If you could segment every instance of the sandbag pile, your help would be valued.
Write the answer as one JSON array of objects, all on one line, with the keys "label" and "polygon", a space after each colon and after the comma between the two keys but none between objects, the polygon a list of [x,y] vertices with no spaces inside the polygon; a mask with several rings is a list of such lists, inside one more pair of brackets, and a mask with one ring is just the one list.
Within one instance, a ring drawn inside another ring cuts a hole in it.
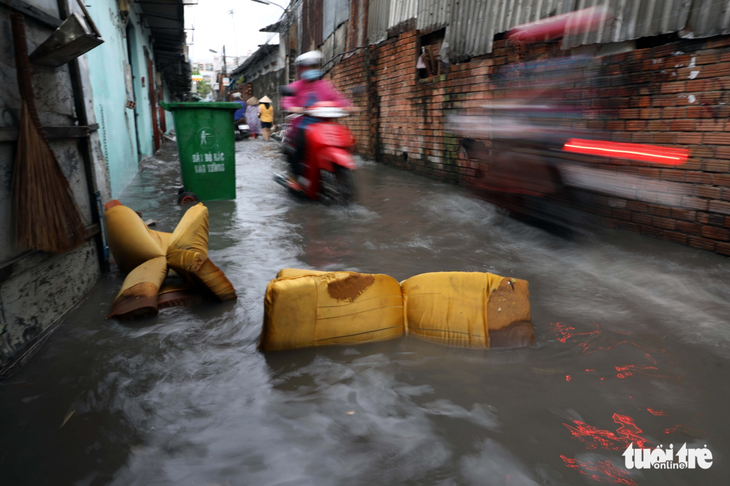
[{"label": "sandbag pile", "polygon": [[264,304],[264,320],[259,347],[264,351],[282,350],[336,344],[346,345],[395,339],[405,334],[433,342],[467,348],[522,347],[531,345],[535,340],[530,315],[529,292],[527,281],[487,273],[469,272],[443,272],[418,275],[399,283],[388,275],[351,272],[326,272],[285,268],[268,284]]},{"label": "sandbag pile", "polygon": [[121,272],[127,274],[121,289],[113,303],[108,317],[127,319],[157,314],[159,308],[202,300],[208,296],[224,301],[236,298],[235,290],[225,275],[208,257],[208,210],[201,202],[187,211],[172,234],[150,230],[138,215],[131,209],[114,200],[106,205],[105,217],[109,248]]}]

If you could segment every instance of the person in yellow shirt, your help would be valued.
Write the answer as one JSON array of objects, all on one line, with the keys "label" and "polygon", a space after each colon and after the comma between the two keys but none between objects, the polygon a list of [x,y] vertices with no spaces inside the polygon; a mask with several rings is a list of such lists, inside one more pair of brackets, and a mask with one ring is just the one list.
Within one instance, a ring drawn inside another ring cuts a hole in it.
[{"label": "person in yellow shirt", "polygon": [[258,111],[261,122],[261,131],[265,141],[269,141],[271,133],[271,129],[274,119],[274,110],[272,104],[272,102],[268,96],[265,96],[259,100],[259,106]]}]

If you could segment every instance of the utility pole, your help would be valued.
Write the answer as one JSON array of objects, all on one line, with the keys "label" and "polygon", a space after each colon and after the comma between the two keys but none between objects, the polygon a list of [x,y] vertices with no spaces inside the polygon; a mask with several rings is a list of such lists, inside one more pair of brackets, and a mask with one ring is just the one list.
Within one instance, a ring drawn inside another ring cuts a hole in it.
[{"label": "utility pole", "polygon": [[227,88],[224,83],[227,76],[226,55],[225,45],[224,44],[222,53],[223,55],[223,79],[221,85],[221,93],[222,101],[227,101],[227,95],[226,97]]}]

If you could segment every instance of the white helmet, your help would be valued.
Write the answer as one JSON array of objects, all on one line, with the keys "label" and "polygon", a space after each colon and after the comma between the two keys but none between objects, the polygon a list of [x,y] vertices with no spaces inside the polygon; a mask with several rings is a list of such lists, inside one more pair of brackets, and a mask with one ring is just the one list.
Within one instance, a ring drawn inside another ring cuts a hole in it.
[{"label": "white helmet", "polygon": [[322,63],[323,57],[321,53],[317,50],[313,50],[305,53],[301,55],[296,58],[295,63],[298,66],[318,66]]}]

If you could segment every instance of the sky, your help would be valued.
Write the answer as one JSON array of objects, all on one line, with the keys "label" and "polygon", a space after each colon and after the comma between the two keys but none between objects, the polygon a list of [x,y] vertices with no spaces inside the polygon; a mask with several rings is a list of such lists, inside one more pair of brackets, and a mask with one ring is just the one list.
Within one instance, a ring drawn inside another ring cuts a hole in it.
[{"label": "sky", "polygon": [[[278,21],[284,11],[279,7],[272,5],[265,5],[248,0],[186,0],[186,4],[197,2],[197,5],[185,6],[185,25],[187,29],[187,36],[189,47],[189,57],[192,62],[211,61],[216,54],[209,52],[209,48],[221,52],[224,44],[227,56],[242,56],[254,51],[268,40],[270,44],[278,44],[278,34],[260,33],[259,29]],[[274,1],[283,7],[288,6],[289,0]],[[233,17],[228,13],[233,9]]]}]

